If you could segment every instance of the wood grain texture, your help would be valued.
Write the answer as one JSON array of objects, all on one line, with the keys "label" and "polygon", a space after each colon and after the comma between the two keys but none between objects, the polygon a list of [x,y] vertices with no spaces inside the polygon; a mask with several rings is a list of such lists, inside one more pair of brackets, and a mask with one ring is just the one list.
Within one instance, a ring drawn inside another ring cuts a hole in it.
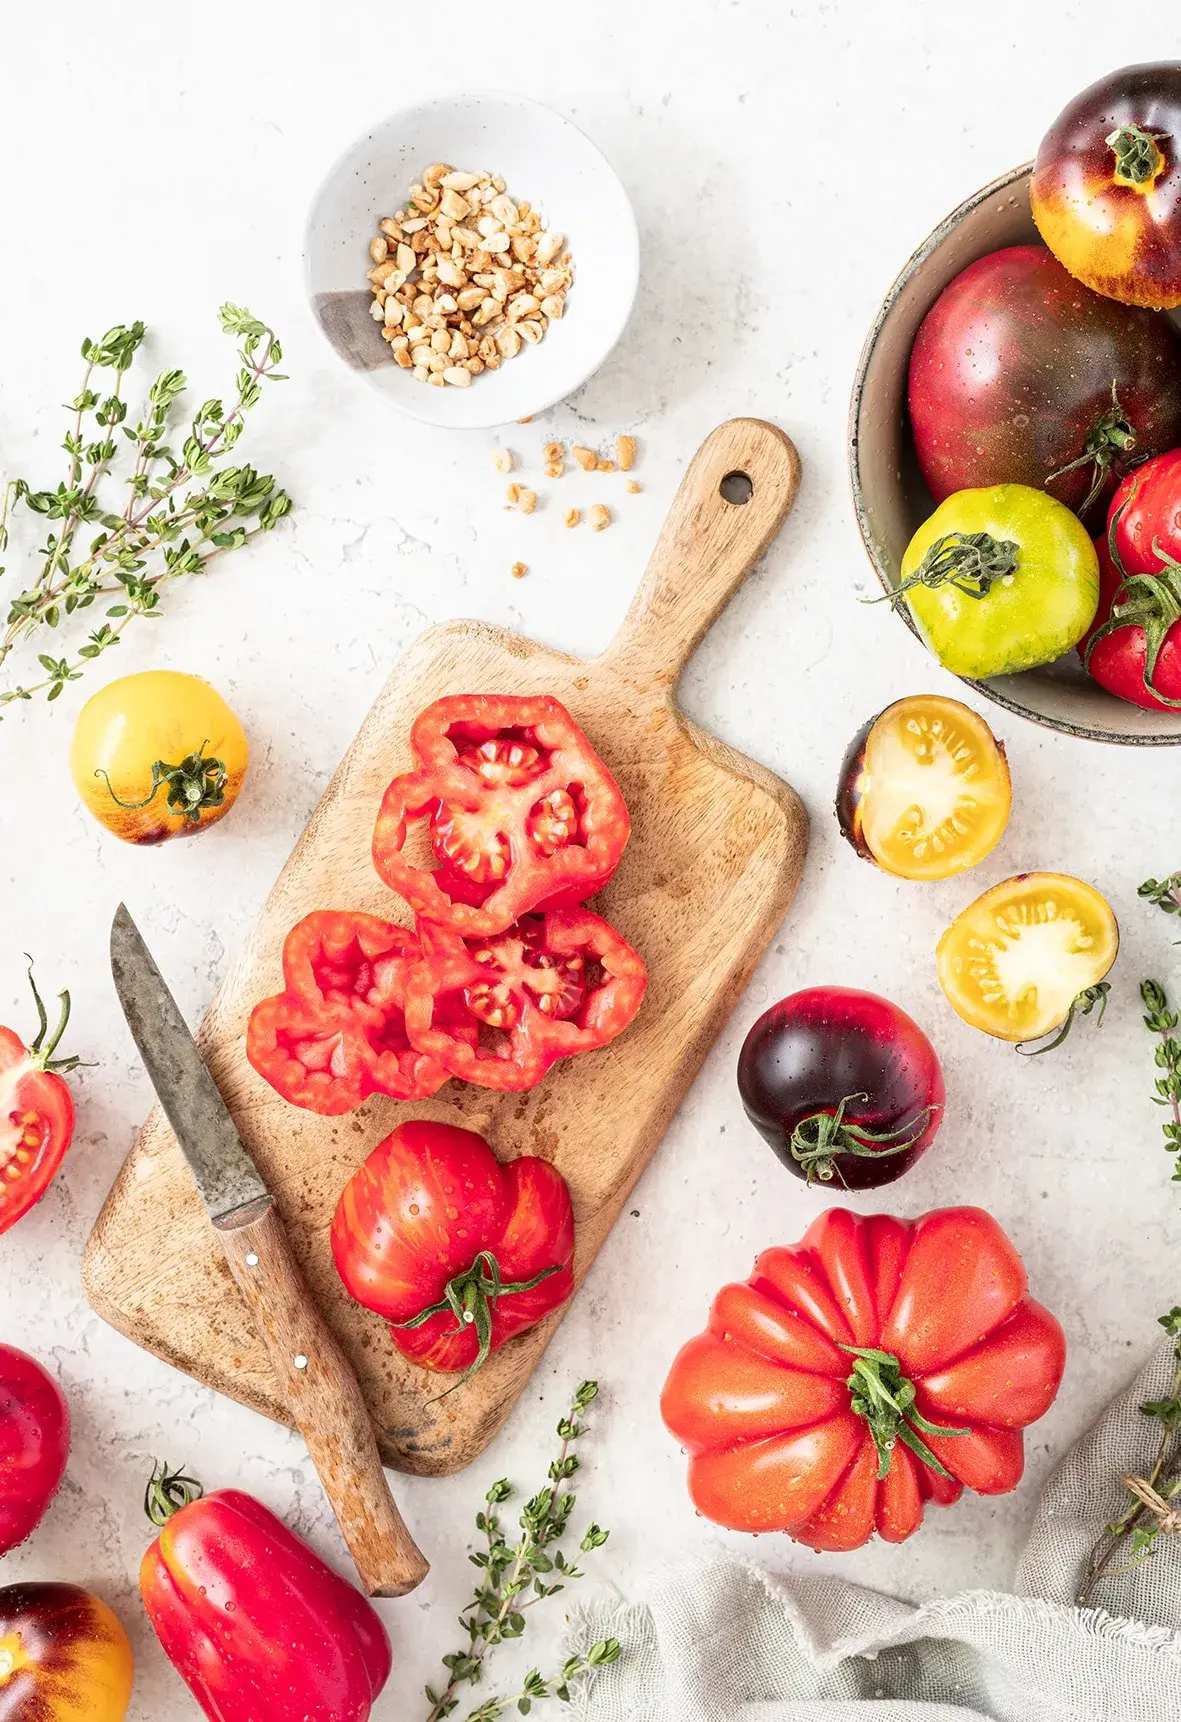
[{"label": "wood grain texture", "polygon": [[392,1496],[382,1466],[372,1420],[353,1369],[319,1312],[293,1254],[274,1200],[264,1200],[233,1212],[213,1225],[234,1278],[264,1342],[274,1376],[292,1419],[304,1440],[368,1595],[403,1596],[426,1578],[430,1566],[415,1543]]},{"label": "wood grain texture", "polygon": [[[434,1117],[484,1132],[502,1157],[534,1152],[555,1163],[571,1188],[577,1227],[576,1280],[580,1283],[792,900],[806,853],[807,816],[789,785],[684,718],[674,694],[685,660],[781,526],[799,487],[799,458],[786,435],[759,420],[734,420],[714,430],[693,458],[626,621],[605,655],[586,662],[476,621],[457,621],[429,630],[403,654],[327,789],[264,906],[253,934],[213,1000],[199,1036],[215,1079],[283,1214],[291,1243],[323,1314],[357,1371],[387,1463],[417,1474],[448,1474],[473,1460],[503,1423],[551,1336],[561,1312],[495,1353],[478,1376],[440,1401],[440,1379],[400,1356],[378,1318],[350,1301],[333,1268],[328,1233],[337,1194],[373,1145],[407,1116]],[[432,1101],[409,1105],[378,1097],[344,1119],[321,1118],[288,1106],[252,1071],[244,1055],[249,1008],[281,985],[280,949],[288,927],[314,908],[351,908],[409,922],[409,911],[377,879],[369,855],[372,825],[387,781],[410,764],[407,737],[413,716],[442,695],[473,691],[553,694],[567,706],[619,780],[633,818],[631,841],[615,879],[594,903],[647,958],[648,996],[634,1025],[611,1046],[559,1065],[528,1095],[502,1095],[452,1082]],[[96,1223],[83,1264],[87,1294],[98,1313],[128,1336],[195,1377],[280,1421],[290,1420],[264,1345],[239,1294],[167,1123],[151,1114]],[[723,500],[720,481],[734,470],[748,474],[754,491],[745,506]]]}]

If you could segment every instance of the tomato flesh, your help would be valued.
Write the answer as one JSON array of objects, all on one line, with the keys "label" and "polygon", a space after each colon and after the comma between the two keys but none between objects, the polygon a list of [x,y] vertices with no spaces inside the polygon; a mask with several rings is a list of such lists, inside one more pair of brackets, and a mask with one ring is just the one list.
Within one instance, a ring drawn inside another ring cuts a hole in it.
[{"label": "tomato flesh", "polygon": [[997,844],[1007,825],[1011,804],[1010,777],[1004,751],[983,719],[960,702],[926,694],[897,701],[863,728],[846,753],[836,807],[842,830],[857,851],[891,874],[913,880],[941,880],[979,864]]},{"label": "tomato flesh", "polygon": [[937,951],[938,977],[948,1001],[965,1022],[997,1038],[1013,1042],[1037,1039],[1062,1025],[1076,997],[1101,982],[1113,964],[1118,950],[1118,927],[1108,903],[1093,887],[1069,875],[1034,873],[1013,877],[986,892],[961,913],[940,939]]},{"label": "tomato flesh", "polygon": [[0,1234],[13,1225],[39,1201],[54,1177],[72,1140],[75,1118],[73,1101],[67,1084],[54,1072],[40,1069],[18,1036],[6,1028],[0,1028]]}]

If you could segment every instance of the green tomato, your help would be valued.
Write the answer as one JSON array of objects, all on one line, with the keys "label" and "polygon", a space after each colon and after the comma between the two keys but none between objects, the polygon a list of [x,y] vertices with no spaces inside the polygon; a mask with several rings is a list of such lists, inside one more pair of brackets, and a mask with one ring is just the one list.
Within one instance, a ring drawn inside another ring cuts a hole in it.
[{"label": "green tomato", "polygon": [[1064,504],[1036,489],[1018,483],[962,490],[947,498],[914,535],[903,558],[897,598],[906,603],[924,642],[948,671],[973,679],[1013,673],[1051,662],[1077,643],[1095,618],[1099,589],[1098,555],[1084,526]]}]

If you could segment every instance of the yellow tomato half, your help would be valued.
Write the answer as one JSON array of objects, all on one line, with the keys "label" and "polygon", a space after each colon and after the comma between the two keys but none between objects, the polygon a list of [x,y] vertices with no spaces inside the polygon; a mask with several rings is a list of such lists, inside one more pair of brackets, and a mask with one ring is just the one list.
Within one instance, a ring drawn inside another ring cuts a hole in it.
[{"label": "yellow tomato half", "polygon": [[226,815],[238,796],[248,766],[249,748],[241,723],[219,693],[202,678],[174,671],[148,671],[118,679],[96,693],[81,710],[72,742],[70,762],[74,782],[86,806],[105,827],[126,842],[152,844],[197,833]]},{"label": "yellow tomato half", "polygon": [[845,755],[836,807],[842,831],[859,853],[891,874],[912,880],[941,880],[976,865],[992,851],[1006,828],[1011,808],[1011,781],[1004,752],[985,721],[960,701],[926,694],[894,702],[862,729]]},{"label": "yellow tomato half", "polygon": [[1071,876],[1054,873],[1030,873],[1016,876],[988,890],[959,915],[940,940],[937,951],[938,978],[949,1002],[962,1020],[996,1038],[1014,1042],[1037,1039],[1064,1024],[1077,1000],[1101,982],[1114,962],[1118,948],[1118,926],[1108,903],[1093,887]]}]

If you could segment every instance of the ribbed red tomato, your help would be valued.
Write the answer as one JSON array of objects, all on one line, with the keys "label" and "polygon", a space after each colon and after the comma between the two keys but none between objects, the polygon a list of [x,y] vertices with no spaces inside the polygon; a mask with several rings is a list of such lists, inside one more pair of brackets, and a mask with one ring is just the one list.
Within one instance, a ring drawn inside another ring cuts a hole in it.
[{"label": "ribbed red tomato", "polygon": [[429,1369],[474,1373],[492,1350],[534,1325],[571,1297],[574,1225],[568,1187],[549,1162],[529,1155],[501,1164],[482,1137],[470,1131],[423,1120],[403,1124],[374,1149],[346,1186],[333,1219],[332,1249],[344,1285],[358,1301],[385,1318],[398,1349]]},{"label": "ribbed red tomato", "polygon": [[1095,624],[1078,648],[1085,665],[1096,682],[1120,698],[1147,709],[1170,710],[1181,708],[1181,449],[1175,449],[1146,462],[1122,482],[1112,499],[1105,533],[1095,542],[1100,562],[1100,597]]},{"label": "ribbed red tomato", "polygon": [[966,1487],[982,1494],[1003,1494],[1017,1485],[1023,1470],[1023,1428],[1044,1414],[1057,1393],[1065,1362],[1065,1339],[1055,1317],[1030,1298],[1022,1259],[996,1221],[978,1208],[934,1210],[915,1222],[833,1209],[820,1216],[797,1247],[764,1250],[748,1282],[724,1286],[713,1304],[707,1330],[681,1348],[666,1382],[660,1407],[668,1429],[690,1451],[689,1492],[702,1515],[729,1528],[755,1532],[778,1530],[817,1550],[857,1549],[875,1533],[898,1543],[919,1529],[927,1500],[950,1505]]}]

